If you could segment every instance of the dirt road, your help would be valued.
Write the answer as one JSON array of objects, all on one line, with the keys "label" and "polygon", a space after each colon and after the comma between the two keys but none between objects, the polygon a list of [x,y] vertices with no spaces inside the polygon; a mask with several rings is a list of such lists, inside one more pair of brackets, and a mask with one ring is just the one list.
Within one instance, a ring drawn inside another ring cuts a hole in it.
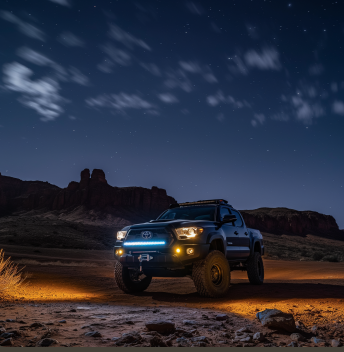
[{"label": "dirt road", "polygon": [[[91,304],[92,309],[117,309],[146,310],[150,313],[154,307],[161,306],[170,317],[178,311],[186,316],[206,311],[213,314],[223,312],[236,319],[236,325],[245,324],[256,324],[255,315],[257,311],[274,308],[291,313],[306,326],[344,324],[344,263],[280,261],[265,260],[265,283],[260,286],[249,285],[245,272],[232,272],[232,284],[228,296],[220,299],[212,299],[199,297],[191,280],[187,278],[156,278],[144,293],[133,295],[125,294],[117,288],[113,278],[113,269],[112,252],[102,251],[78,251],[47,249],[39,250],[26,247],[25,251],[12,245],[5,249],[19,265],[25,264],[25,271],[29,274],[27,287],[17,292],[14,302],[20,310],[25,306],[27,316],[32,317],[33,312],[29,313],[30,309],[42,314],[47,304],[56,303],[55,311],[57,306],[72,307],[80,305]],[[4,310],[1,310],[0,320],[7,317]]]}]

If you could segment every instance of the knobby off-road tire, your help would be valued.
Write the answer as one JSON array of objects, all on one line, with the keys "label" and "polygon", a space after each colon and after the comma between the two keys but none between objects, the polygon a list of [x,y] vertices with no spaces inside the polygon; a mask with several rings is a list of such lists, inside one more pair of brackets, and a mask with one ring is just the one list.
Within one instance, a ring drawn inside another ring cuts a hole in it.
[{"label": "knobby off-road tire", "polygon": [[115,280],[119,288],[126,293],[135,293],[142,292],[147,289],[151,282],[152,278],[151,276],[146,276],[141,280],[137,280],[133,279],[132,275],[132,271],[125,267],[118,261],[116,261],[115,266]]},{"label": "knobby off-road tire", "polygon": [[248,259],[247,264],[247,273],[250,284],[259,285],[263,284],[264,280],[264,267],[263,262],[261,256],[261,254],[257,252],[254,252],[252,256]]},{"label": "knobby off-road tire", "polygon": [[192,278],[194,282],[196,288],[200,296],[209,297],[221,297],[227,294],[230,284],[230,278],[231,276],[229,264],[224,254],[217,250],[212,250],[207,256],[204,260],[193,263]]}]

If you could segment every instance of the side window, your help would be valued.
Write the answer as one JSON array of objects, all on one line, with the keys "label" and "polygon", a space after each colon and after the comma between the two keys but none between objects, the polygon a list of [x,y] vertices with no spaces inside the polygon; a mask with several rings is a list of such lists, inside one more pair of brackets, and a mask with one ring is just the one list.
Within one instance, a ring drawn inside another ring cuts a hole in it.
[{"label": "side window", "polygon": [[232,209],[231,208],[231,213],[237,217],[237,221],[235,221],[235,226],[239,227],[243,226],[243,224],[240,214],[236,211]]},{"label": "side window", "polygon": [[[222,207],[220,209],[220,215],[221,221],[225,215],[230,215],[230,212],[228,208]],[[227,223],[227,225],[232,225],[232,223]]]}]

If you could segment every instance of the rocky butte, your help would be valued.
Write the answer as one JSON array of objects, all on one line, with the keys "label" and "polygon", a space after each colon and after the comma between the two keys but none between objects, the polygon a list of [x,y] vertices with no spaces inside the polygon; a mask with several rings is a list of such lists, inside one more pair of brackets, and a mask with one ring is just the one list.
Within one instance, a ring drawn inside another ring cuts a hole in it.
[{"label": "rocky butte", "polygon": [[94,169],[90,175],[90,169],[86,169],[81,172],[81,177],[80,182],[71,181],[67,188],[62,189],[47,182],[37,181],[24,181],[14,178],[0,175],[0,214],[9,214],[16,211],[39,209],[54,210],[59,211],[63,210],[70,211],[76,207],[83,206],[87,209],[102,211],[106,213],[111,213],[118,208],[124,208],[142,212],[146,215],[155,217],[168,208],[170,204],[176,203],[175,199],[166,194],[166,190],[154,186],[150,189],[139,187],[114,187],[109,185],[106,180],[104,171],[99,169]]}]

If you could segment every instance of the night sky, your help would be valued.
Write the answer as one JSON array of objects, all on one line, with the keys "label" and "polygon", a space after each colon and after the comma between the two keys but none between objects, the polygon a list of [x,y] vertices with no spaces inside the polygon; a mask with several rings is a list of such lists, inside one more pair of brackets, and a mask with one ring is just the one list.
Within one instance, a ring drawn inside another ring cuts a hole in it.
[{"label": "night sky", "polygon": [[344,228],[344,1],[289,1],[240,0],[234,1],[108,0],[1,0],[0,8],[0,170],[2,174],[26,180],[43,180],[65,188],[71,180],[79,181],[81,169],[103,168],[109,183],[114,186],[162,187],[179,202],[225,197],[236,209],[252,209],[260,207],[285,207],[301,210],[311,210],[335,216],[340,228]]}]

